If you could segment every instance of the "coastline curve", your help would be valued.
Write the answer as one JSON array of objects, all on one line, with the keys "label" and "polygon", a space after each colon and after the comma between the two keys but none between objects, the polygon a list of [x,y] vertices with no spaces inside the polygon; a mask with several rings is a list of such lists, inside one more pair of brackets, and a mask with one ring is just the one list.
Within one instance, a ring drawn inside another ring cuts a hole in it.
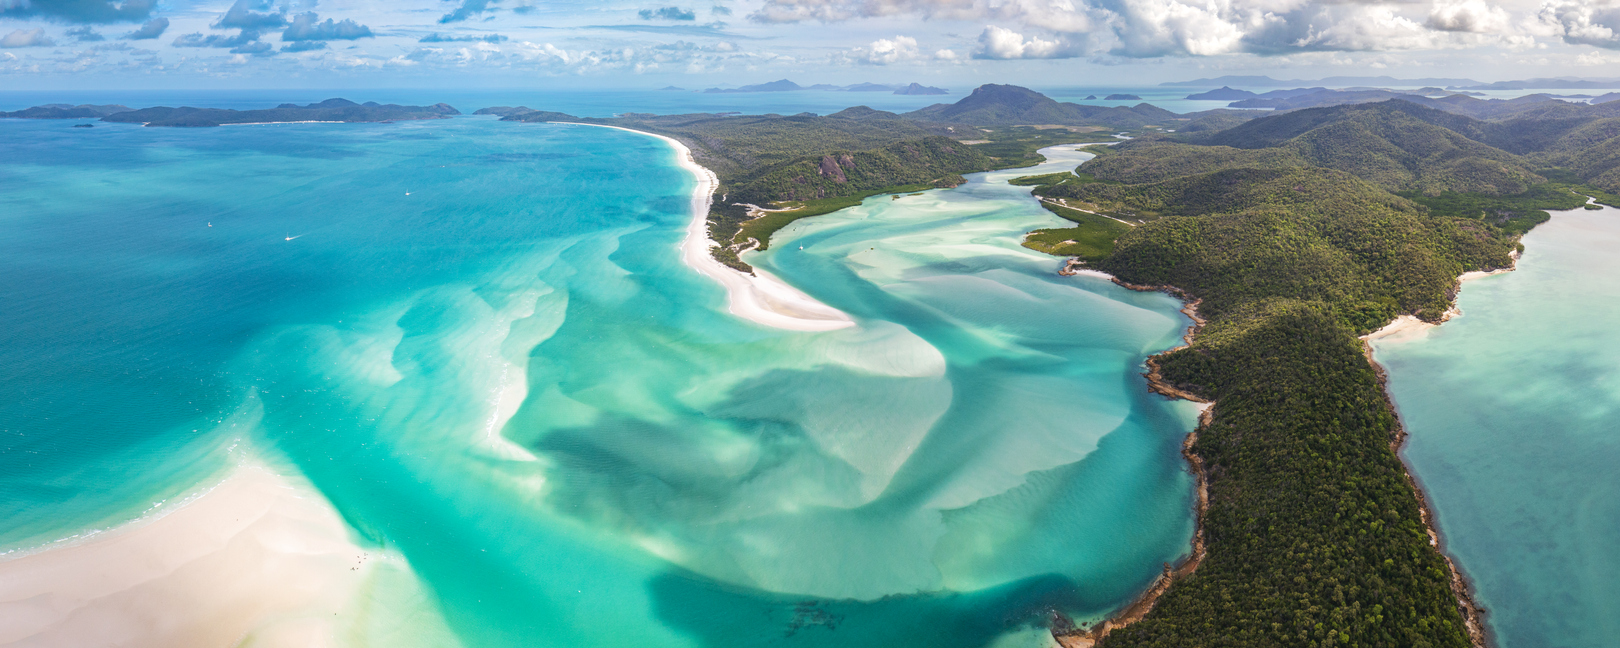
[{"label": "coastline curve", "polygon": [[707,217],[719,180],[712,171],[696,163],[689,147],[671,137],[622,127],[574,122],[547,122],[551,123],[616,129],[659,139],[674,149],[679,166],[692,174],[697,181],[690,202],[692,215],[679,248],[683,262],[700,274],[717,282],[727,290],[728,312],[738,317],[758,324],[786,330],[815,332],[836,330],[856,326],[855,321],[847,314],[821,302],[776,277],[756,268],[752,276],[725,266],[712,257],[709,250],[714,244],[707,231]]}]

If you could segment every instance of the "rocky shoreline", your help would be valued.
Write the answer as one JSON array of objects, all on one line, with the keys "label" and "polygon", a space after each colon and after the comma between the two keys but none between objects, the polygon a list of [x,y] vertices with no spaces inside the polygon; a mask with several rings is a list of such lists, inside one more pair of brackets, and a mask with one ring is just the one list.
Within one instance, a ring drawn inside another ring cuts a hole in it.
[{"label": "rocky shoreline", "polygon": [[[1196,312],[1201,300],[1174,286],[1157,286],[1133,284],[1088,268],[1079,259],[1070,259],[1058,273],[1067,276],[1088,272],[1106,276],[1117,285],[1138,292],[1163,292],[1185,301],[1182,311],[1194,321],[1183,338],[1184,344],[1152,356],[1146,360],[1148,390],[1175,399],[1182,399],[1207,405],[1200,415],[1198,427],[1187,435],[1181,451],[1197,481],[1196,526],[1192,551],[1175,565],[1166,564],[1164,572],[1137,598],[1115,615],[1089,628],[1077,626],[1057,612],[1053,614],[1052,635],[1062,648],[1090,648],[1110,633],[1143,619],[1174,582],[1191,575],[1206,556],[1203,521],[1208,507],[1208,476],[1201,457],[1191,451],[1199,434],[1212,420],[1214,403],[1171,384],[1163,378],[1158,362],[1159,357],[1190,346],[1206,322]],[[1401,451],[1408,435],[1387,388],[1387,371],[1374,358],[1370,342],[1378,333],[1362,337],[1365,354],[1377,375],[1386,399],[1397,416],[1395,437],[1391,440],[1391,449],[1401,460],[1405,477],[1418,498],[1420,518],[1432,545],[1438,549],[1450,572],[1450,585],[1471,642],[1475,648],[1494,648],[1494,641],[1485,622],[1486,610],[1474,600],[1472,583],[1455,559],[1448,553],[1421,483],[1406,463]],[[1514,270],[1510,267],[1462,275],[1458,282]],[[1459,314],[1454,302],[1460,289],[1452,294],[1453,304],[1440,323]]]},{"label": "rocky shoreline", "polygon": [[[1406,429],[1398,407],[1388,392],[1388,376],[1386,368],[1376,360],[1371,341],[1403,330],[1401,323],[1397,322],[1361,338],[1364,354],[1374,370],[1385,398],[1396,416],[1395,435],[1391,442],[1391,449],[1401,461],[1404,476],[1417,495],[1420,517],[1431,544],[1437,549],[1448,567],[1450,586],[1471,643],[1476,648],[1493,648],[1496,644],[1485,621],[1488,611],[1473,598],[1474,586],[1458,562],[1446,549],[1446,544],[1435,522],[1435,516],[1421,482],[1411,469],[1401,451],[1409,435]],[[1456,289],[1451,292],[1452,305],[1442,316],[1439,322],[1424,322],[1424,329],[1439,326],[1462,313],[1456,304],[1463,283],[1470,280],[1515,271],[1520,254],[1516,251],[1510,254],[1514,264],[1504,268],[1467,272],[1459,276]]]},{"label": "rocky shoreline", "polygon": [[[1150,391],[1175,399],[1183,399],[1202,405],[1198,426],[1184,438],[1181,453],[1195,479],[1195,530],[1190,553],[1174,564],[1165,563],[1163,571],[1144,592],[1114,615],[1091,627],[1077,626],[1060,613],[1053,612],[1051,630],[1054,640],[1064,648],[1090,648],[1113,631],[1127,626],[1143,619],[1175,582],[1193,574],[1207,555],[1204,531],[1204,518],[1209,504],[1208,475],[1202,458],[1192,451],[1200,433],[1212,420],[1215,403],[1181,389],[1165,381],[1159,368],[1157,357],[1189,347],[1207,322],[1196,312],[1201,299],[1194,298],[1175,286],[1152,286],[1132,284],[1098,271],[1089,271],[1104,276],[1117,285],[1137,292],[1165,292],[1185,302],[1181,312],[1194,321],[1183,337],[1183,344],[1149,357],[1146,361],[1148,371],[1144,374]],[[1058,273],[1072,277],[1087,269],[1078,259],[1070,259]]]}]

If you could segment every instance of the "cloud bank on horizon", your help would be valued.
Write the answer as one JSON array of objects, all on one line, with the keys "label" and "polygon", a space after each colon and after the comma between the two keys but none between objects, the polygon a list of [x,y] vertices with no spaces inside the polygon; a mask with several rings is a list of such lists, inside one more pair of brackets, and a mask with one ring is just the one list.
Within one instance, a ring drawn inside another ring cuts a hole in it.
[{"label": "cloud bank on horizon", "polygon": [[1136,66],[1162,77],[1178,72],[1275,70],[1292,67],[1417,68],[1485,78],[1500,70],[1553,68],[1598,77],[1620,60],[1620,0],[1149,0],[758,0],[609,2],[518,0],[0,0],[0,74],[30,76],[113,74],[189,78],[333,74],[407,78],[602,77],[632,74],[749,81],[778,74],[825,74],[860,65],[950,75],[1020,74]]}]

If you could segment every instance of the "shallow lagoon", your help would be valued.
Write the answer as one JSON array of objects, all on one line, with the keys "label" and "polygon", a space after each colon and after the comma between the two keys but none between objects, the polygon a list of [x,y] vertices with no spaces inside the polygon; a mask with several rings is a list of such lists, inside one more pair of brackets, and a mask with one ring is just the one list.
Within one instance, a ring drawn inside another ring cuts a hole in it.
[{"label": "shallow lagoon", "polygon": [[1390,389],[1410,436],[1404,455],[1428,493],[1448,549],[1474,582],[1478,601],[1487,608],[1487,623],[1502,648],[1611,646],[1620,630],[1620,562],[1612,549],[1620,531],[1620,355],[1613,341],[1620,290],[1620,209],[1562,211],[1524,237],[1525,253],[1516,271],[1465,282],[1458,304],[1464,315],[1420,334],[1376,341],[1376,358],[1388,368]]},{"label": "shallow lagoon", "polygon": [[244,453],[309,481],[343,516],[366,547],[400,558],[432,613],[379,610],[343,630],[352,645],[418,625],[468,645],[975,645],[1048,642],[1034,629],[1054,610],[1091,621],[1123,604],[1188,547],[1191,480],[1177,453],[1194,411],[1146,392],[1139,371],[1144,356],[1176,344],[1187,323],[1173,299],[1055,273],[1059,261],[1018,247],[1022,232],[1057,222],[1005,178],[1072,168],[1084,154],[1056,152],[1050,168],[980,175],[960,189],[870,199],[861,207],[795,224],[756,263],[858,320],[858,327],[817,334],[769,329],[728,315],[722,290],[678,261],[691,179],[658,140],[603,129],[459,119],[431,123],[249,126],[184,131],[113,125],[72,133],[65,122],[0,123],[18,161],[0,170],[7,272],[4,357],[6,452],[0,455],[5,547],[17,550],[133,518],[228,473]]}]

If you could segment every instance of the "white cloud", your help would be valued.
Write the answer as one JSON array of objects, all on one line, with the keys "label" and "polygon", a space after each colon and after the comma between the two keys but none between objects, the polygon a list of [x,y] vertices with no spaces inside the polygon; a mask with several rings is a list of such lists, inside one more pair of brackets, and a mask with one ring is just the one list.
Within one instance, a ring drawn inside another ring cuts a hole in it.
[{"label": "white cloud", "polygon": [[751,20],[762,23],[789,23],[809,21],[836,22],[853,19],[903,15],[919,15],[925,18],[956,19],[970,19],[982,15],[982,4],[973,0],[766,0],[761,8],[747,17]]},{"label": "white cloud", "polygon": [[1620,8],[1606,1],[1590,2],[1576,2],[1568,0],[1553,0],[1544,3],[1538,17],[1542,24],[1551,30],[1552,35],[1558,36],[1568,43],[1589,45],[1611,49],[1620,49]]},{"label": "white cloud", "polygon": [[55,45],[55,42],[46,36],[43,28],[36,28],[31,30],[18,29],[0,38],[0,48],[46,47]]},{"label": "white cloud", "polygon": [[1438,35],[1417,21],[1398,14],[1388,6],[1352,7],[1338,14],[1335,20],[1322,29],[1311,28],[1306,36],[1295,42],[1294,46],[1307,49],[1366,51],[1429,49],[1440,46]]},{"label": "white cloud", "polygon": [[864,47],[859,47],[834,55],[834,61],[842,63],[850,63],[870,65],[886,65],[920,59],[921,55],[917,41],[913,38],[905,36],[897,36],[892,39],[879,39]]},{"label": "white cloud", "polygon": [[1602,51],[1589,51],[1576,57],[1574,61],[1574,65],[1585,66],[1601,66],[1612,65],[1620,61],[1620,58],[1615,58]]},{"label": "white cloud", "polygon": [[1110,5],[1101,11],[1117,42],[1110,50],[1112,54],[1134,57],[1147,57],[1182,54],[1203,56],[1225,53],[1239,49],[1245,32],[1239,24],[1253,21],[1241,7],[1229,2],[1209,2],[1201,4],[1191,4],[1174,0],[1126,0],[1099,4]]},{"label": "white cloud", "polygon": [[1450,32],[1489,33],[1507,33],[1512,31],[1511,18],[1507,11],[1498,6],[1488,4],[1482,0],[1463,0],[1459,2],[1447,2],[1437,3],[1430,12],[1426,25],[1432,29]]},{"label": "white cloud", "polygon": [[974,58],[995,59],[1034,59],[1071,58],[1082,55],[1078,48],[1062,39],[1048,40],[1033,36],[1026,37],[1018,32],[992,25],[986,27],[980,36],[978,48],[974,52]]},{"label": "white cloud", "polygon": [[[1439,0],[1425,8],[1416,0],[1026,0],[767,0],[749,18],[756,23],[837,22],[857,19],[908,16],[924,19],[974,21],[987,25],[974,55],[983,58],[1042,58],[1099,55],[1132,58],[1175,56],[1210,56],[1240,52],[1279,54],[1295,51],[1388,51],[1435,49],[1498,44],[1520,49],[1534,45],[1523,25],[1533,22],[1534,10],[1521,5],[1514,12],[1488,0]],[[1611,38],[1614,33],[1589,30],[1588,41]],[[1601,17],[1586,22],[1608,25],[1611,21]],[[1575,7],[1574,0],[1555,0]]]}]

